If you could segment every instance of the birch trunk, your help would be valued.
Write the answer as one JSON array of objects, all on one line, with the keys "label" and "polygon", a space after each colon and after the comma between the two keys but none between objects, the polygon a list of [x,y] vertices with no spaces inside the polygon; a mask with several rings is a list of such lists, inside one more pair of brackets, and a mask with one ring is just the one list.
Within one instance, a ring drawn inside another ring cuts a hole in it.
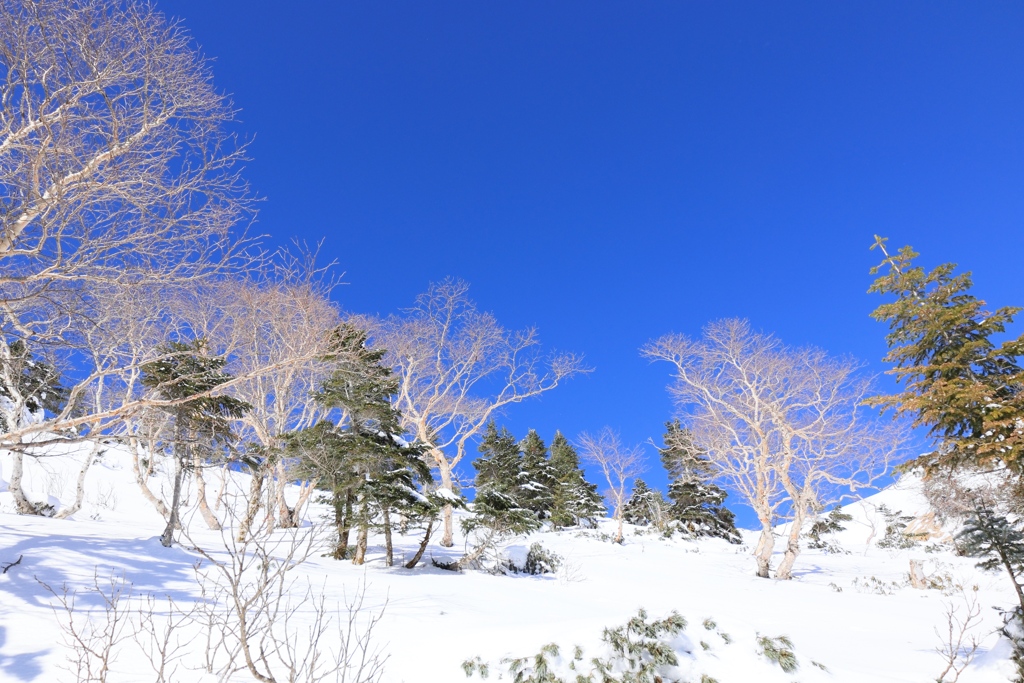
[{"label": "birch trunk", "polygon": [[[444,547],[451,547],[454,545],[453,536],[453,509],[451,505],[445,505],[442,510],[443,530],[442,537],[439,544]],[[441,482],[441,487],[454,494],[452,472],[452,468],[448,461],[443,457],[436,458],[439,466]]]},{"label": "birch trunk", "polygon": [[55,517],[57,519],[64,519],[80,510],[84,500],[86,474],[93,462],[98,446],[93,444],[80,470],[77,478],[76,487],[75,499],[71,506],[60,511]]},{"label": "birch trunk", "polygon": [[18,514],[30,515],[37,515],[41,514],[40,506],[30,501],[25,494],[22,485],[24,461],[24,454],[17,451],[12,451],[12,467],[11,476],[8,487],[13,497]]},{"label": "birch trunk", "polygon": [[196,484],[199,509],[204,520],[210,529],[219,531],[222,527],[219,521],[210,508],[207,500],[205,479],[203,473],[203,468],[204,464],[198,454],[194,454],[192,466]]},{"label": "birch trunk", "polygon": [[770,578],[770,564],[775,542],[774,534],[770,522],[764,522],[762,519],[762,530],[755,553],[757,565],[757,576],[763,578]]},{"label": "birch trunk", "polygon": [[252,526],[255,522],[261,506],[261,501],[263,481],[262,467],[252,467],[250,487],[247,503],[246,512],[240,524],[237,539],[239,543],[244,543],[251,533]]},{"label": "birch trunk", "polygon": [[792,569],[800,552],[800,537],[805,519],[805,513],[803,510],[803,506],[799,506],[798,510],[795,514],[787,541],[787,544],[784,556],[776,572],[776,579],[788,580],[792,579]]},{"label": "birch trunk", "polygon": [[151,491],[148,486],[148,477],[152,472],[152,461],[153,455],[150,451],[150,459],[146,471],[142,471],[140,460],[138,439],[131,439],[133,460],[133,468],[137,483],[144,497],[152,504],[165,520],[169,517],[170,513],[164,502]]}]

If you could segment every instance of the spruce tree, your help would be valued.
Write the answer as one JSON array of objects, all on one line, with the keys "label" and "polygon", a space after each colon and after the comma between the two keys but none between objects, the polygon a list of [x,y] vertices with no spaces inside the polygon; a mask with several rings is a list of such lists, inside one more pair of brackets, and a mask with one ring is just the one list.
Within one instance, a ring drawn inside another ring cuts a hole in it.
[{"label": "spruce tree", "polygon": [[660,529],[664,529],[666,521],[667,504],[660,492],[650,488],[642,479],[636,478],[630,497],[623,508],[623,519],[627,522],[639,526],[649,526],[653,525]]},{"label": "spruce tree", "polygon": [[141,385],[151,388],[158,399],[175,402],[164,408],[173,418],[173,437],[170,444],[175,465],[171,507],[167,524],[160,540],[165,547],[172,546],[174,530],[180,527],[179,510],[183,474],[202,465],[218,448],[229,446],[232,438],[230,421],[243,415],[251,407],[247,403],[229,396],[210,394],[219,386],[230,380],[231,376],[222,371],[226,364],[225,358],[207,355],[206,340],[199,338],[188,343],[170,342],[159,349],[160,358],[142,366]]},{"label": "spruce tree", "polygon": [[668,497],[670,502],[667,515],[687,534],[694,536],[709,536],[722,538],[732,543],[741,543],[741,537],[735,526],[735,515],[723,505],[728,493],[713,483],[714,469],[706,455],[695,443],[691,433],[676,420],[666,423],[665,446],[659,450],[661,462],[669,477]]},{"label": "spruce tree", "polygon": [[554,492],[557,480],[555,471],[549,459],[548,448],[535,430],[530,430],[519,446],[522,453],[522,470],[520,476],[520,499],[523,505],[534,512],[541,520],[550,518],[554,500]]},{"label": "spruce tree", "polygon": [[593,523],[596,518],[603,516],[607,513],[596,485],[587,481],[580,465],[580,459],[575,449],[560,432],[556,432],[550,448],[551,457],[550,462],[555,478],[554,492],[552,499],[551,522],[556,528],[576,526],[586,522]]}]

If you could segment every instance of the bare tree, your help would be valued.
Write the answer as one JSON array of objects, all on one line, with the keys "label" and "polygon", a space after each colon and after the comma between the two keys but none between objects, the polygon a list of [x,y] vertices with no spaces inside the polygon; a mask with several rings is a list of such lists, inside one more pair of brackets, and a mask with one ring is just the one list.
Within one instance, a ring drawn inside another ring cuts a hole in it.
[{"label": "bare tree", "polygon": [[69,651],[67,662],[69,671],[82,683],[105,683],[109,678],[111,665],[116,661],[120,644],[132,635],[130,620],[132,585],[123,575],[112,574],[106,581],[100,581],[98,574],[94,574],[90,593],[99,597],[101,602],[102,618],[93,618],[88,610],[78,608],[78,593],[65,583],[56,589],[41,581],[40,585],[55,598],[54,612],[57,616],[66,646]]},{"label": "bare tree", "polygon": [[309,427],[328,414],[312,397],[329,374],[332,365],[325,359],[334,352],[332,331],[341,323],[341,313],[329,297],[334,285],[324,269],[315,268],[312,257],[296,258],[282,252],[264,277],[225,280],[198,291],[193,305],[195,333],[207,338],[214,348],[229,359],[227,370],[243,379],[233,385],[229,393],[252,406],[235,427],[242,442],[258,446],[247,460],[253,477],[249,498],[251,508],[237,530],[243,537],[253,524],[263,500],[263,486],[268,479],[277,482],[272,493],[280,526],[291,527],[298,523],[298,515],[312,491],[314,482],[306,482],[296,508],[289,508],[284,497],[285,486],[290,477],[280,453],[282,434]]},{"label": "bare tree", "polygon": [[609,427],[605,427],[595,435],[584,433],[577,438],[583,460],[596,465],[600,468],[608,484],[606,496],[613,508],[613,517],[617,522],[617,532],[614,541],[620,544],[623,540],[623,510],[629,496],[629,482],[645,470],[643,446],[627,446],[623,444],[619,435]]},{"label": "bare tree", "polygon": [[943,670],[936,679],[936,683],[957,683],[961,674],[973,660],[981,644],[976,635],[971,632],[981,623],[981,608],[977,597],[978,587],[974,585],[969,589],[959,584],[957,592],[959,603],[951,601],[944,604],[946,620],[945,630],[941,632],[937,626],[934,630],[941,644],[935,649],[945,665]]},{"label": "bare tree", "polygon": [[643,355],[651,359],[667,361],[675,365],[675,381],[670,389],[684,420],[726,484],[754,509],[762,528],[756,554],[758,576],[768,578],[774,543],[773,527],[783,512],[792,520],[785,554],[776,574],[777,579],[792,578],[792,567],[800,551],[800,534],[808,514],[837,500],[844,493],[871,486],[900,452],[903,440],[897,426],[874,419],[861,405],[871,389],[871,381],[859,374],[860,364],[847,358],[834,358],[815,348],[788,348],[773,336],[753,332],[745,320],[725,320],[708,324],[700,341],[670,334],[642,348]]},{"label": "bare tree", "polygon": [[239,266],[239,244],[230,231],[251,211],[251,198],[239,170],[245,149],[226,128],[234,115],[229,101],[214,89],[206,62],[193,48],[187,33],[148,5],[107,0],[5,0],[0,5],[0,360],[6,361],[14,344],[22,343],[58,368],[62,360],[89,361],[90,367],[79,366],[64,407],[7,425],[0,437],[0,447],[30,451],[53,439],[94,438],[111,430],[141,406],[135,399],[110,403],[101,398],[112,378],[124,381],[130,359],[116,353],[97,366],[88,338],[99,329],[111,291],[161,289],[222,274]]},{"label": "bare tree", "polygon": [[[510,332],[501,327],[492,314],[479,312],[468,296],[468,285],[461,281],[450,279],[432,285],[416,301],[416,305],[403,315],[377,321],[372,326],[375,345],[389,350],[388,359],[400,381],[396,402],[404,421],[403,427],[422,443],[429,444],[428,456],[439,472],[441,490],[454,493],[454,469],[465,457],[468,445],[482,431],[493,416],[509,406],[540,395],[555,388],[565,379],[588,371],[579,356],[567,352],[544,357],[540,354],[537,332],[534,328]],[[453,542],[452,508],[449,504],[443,511],[444,527],[441,545],[450,547]]]}]

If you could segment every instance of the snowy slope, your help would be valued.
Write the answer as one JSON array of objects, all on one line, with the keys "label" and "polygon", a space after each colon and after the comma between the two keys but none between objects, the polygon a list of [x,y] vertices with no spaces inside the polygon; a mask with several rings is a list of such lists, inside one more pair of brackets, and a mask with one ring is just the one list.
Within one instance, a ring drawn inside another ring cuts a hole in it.
[{"label": "snowy slope", "polygon": [[[757,580],[750,551],[757,536],[747,531],[745,547],[718,541],[667,540],[632,527],[621,547],[601,539],[601,530],[545,532],[511,542],[519,548],[536,541],[564,556],[564,565],[555,576],[504,576],[471,571],[458,574],[431,567],[428,560],[458,558],[463,540],[450,550],[431,545],[426,563],[413,570],[383,567],[383,546],[374,544],[365,567],[316,555],[294,571],[303,591],[308,584],[322,590],[329,605],[349,599],[365,583],[367,613],[384,609],[376,640],[390,655],[384,680],[398,683],[466,681],[460,663],[475,656],[495,666],[502,657],[531,655],[552,641],[568,653],[575,644],[597,653],[603,627],[619,626],[643,606],[655,619],[677,610],[689,623],[676,647],[693,652],[681,658],[680,679],[699,682],[702,673],[722,683],[802,681],[897,682],[933,681],[943,668],[935,629],[945,629],[945,605],[956,598],[940,591],[911,589],[906,581],[910,559],[923,561],[927,573],[977,587],[983,623],[975,630],[982,643],[978,659],[959,679],[966,683],[985,683],[1009,680],[1007,653],[995,632],[1001,621],[993,607],[1009,608],[1015,600],[1003,576],[976,571],[972,560],[954,557],[945,546],[929,553],[924,546],[896,551],[876,548],[880,504],[912,516],[924,514],[928,508],[910,480],[844,508],[856,518],[839,537],[845,553],[833,554],[807,549],[797,562],[795,581]],[[157,540],[164,522],[136,486],[129,456],[112,448],[87,474],[85,502],[80,512],[65,520],[16,515],[6,486],[10,457],[0,454],[1,563],[23,559],[0,579],[0,681],[74,681],[61,667],[67,655],[52,607],[53,598],[37,581],[80,589],[81,605],[95,607],[99,596],[88,593],[94,578],[123,573],[138,593],[169,594],[183,604],[199,597],[192,569],[197,553],[179,546],[165,550]],[[81,456],[69,455],[29,463],[25,477],[33,498],[68,504],[72,500]],[[801,668],[789,675],[757,653],[757,635],[790,636]],[[144,659],[127,644],[113,665],[111,681],[155,681]],[[190,520],[191,538],[204,547],[218,547],[222,540],[196,517]],[[247,475],[227,473],[228,500],[248,487]],[[397,557],[413,555],[419,538],[396,536]],[[168,475],[158,473],[149,484],[156,493],[170,491]],[[218,473],[208,475],[209,497],[214,500],[221,485]],[[178,673],[175,680],[205,681],[197,671]],[[707,631],[701,622],[712,618],[717,628]],[[243,670],[230,680],[251,680]],[[309,516],[314,519],[325,512],[314,506]]]}]

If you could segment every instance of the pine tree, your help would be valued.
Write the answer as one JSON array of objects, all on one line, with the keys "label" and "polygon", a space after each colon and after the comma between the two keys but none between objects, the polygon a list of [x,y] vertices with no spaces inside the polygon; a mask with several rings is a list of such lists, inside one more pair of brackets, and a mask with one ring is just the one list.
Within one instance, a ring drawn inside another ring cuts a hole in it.
[{"label": "pine tree", "polygon": [[886,251],[884,239],[876,236],[876,246],[886,258],[870,272],[879,275],[868,292],[895,296],[897,300],[879,306],[871,316],[889,325],[887,361],[895,366],[890,370],[904,386],[904,392],[873,398],[872,404],[914,417],[914,427],[923,426],[939,443],[939,448],[907,464],[924,468],[927,473],[964,466],[974,468],[1001,463],[1020,476],[1024,469],[1024,371],[1017,360],[1024,352],[1024,335],[996,345],[991,337],[1004,333],[1021,308],[1006,307],[990,312],[984,309],[985,303],[969,292],[973,284],[970,272],[954,275],[955,264],[945,263],[928,272],[912,263],[919,256],[908,245],[892,256]]},{"label": "pine tree", "polygon": [[665,446],[659,450],[661,462],[669,477],[668,497],[670,502],[667,515],[686,533],[693,536],[709,536],[722,538],[732,543],[741,543],[741,538],[735,526],[735,515],[723,505],[728,494],[711,481],[715,471],[708,458],[694,442],[691,433],[676,420],[666,423]]},{"label": "pine tree", "polygon": [[660,529],[664,529],[667,521],[666,515],[668,504],[660,492],[650,488],[642,479],[636,478],[632,492],[623,509],[623,517],[626,522],[639,526],[654,526]]},{"label": "pine tree", "polygon": [[552,499],[551,522],[556,528],[576,526],[586,522],[593,523],[596,518],[604,516],[606,511],[596,485],[588,482],[580,465],[579,456],[575,449],[560,432],[556,432],[550,448],[550,464],[555,477],[554,493]]},{"label": "pine tree", "polygon": [[[175,465],[172,500],[169,518],[161,539],[162,546],[170,547],[173,542],[173,531],[180,527],[179,510],[183,474],[190,470],[201,476],[200,469],[217,448],[229,445],[232,438],[230,420],[242,416],[250,407],[247,403],[229,396],[210,394],[214,389],[230,380],[231,376],[223,372],[226,362],[224,358],[208,355],[205,339],[200,338],[188,343],[170,342],[159,349],[160,358],[142,366],[141,385],[152,388],[157,398],[169,401],[178,401],[164,408],[172,416],[174,436],[170,444]],[[201,494],[199,503],[205,506],[205,499]]]},{"label": "pine tree", "polygon": [[557,482],[556,473],[549,459],[548,448],[535,430],[530,430],[519,446],[523,456],[519,488],[522,505],[533,511],[541,520],[550,518],[554,500],[554,492]]}]

